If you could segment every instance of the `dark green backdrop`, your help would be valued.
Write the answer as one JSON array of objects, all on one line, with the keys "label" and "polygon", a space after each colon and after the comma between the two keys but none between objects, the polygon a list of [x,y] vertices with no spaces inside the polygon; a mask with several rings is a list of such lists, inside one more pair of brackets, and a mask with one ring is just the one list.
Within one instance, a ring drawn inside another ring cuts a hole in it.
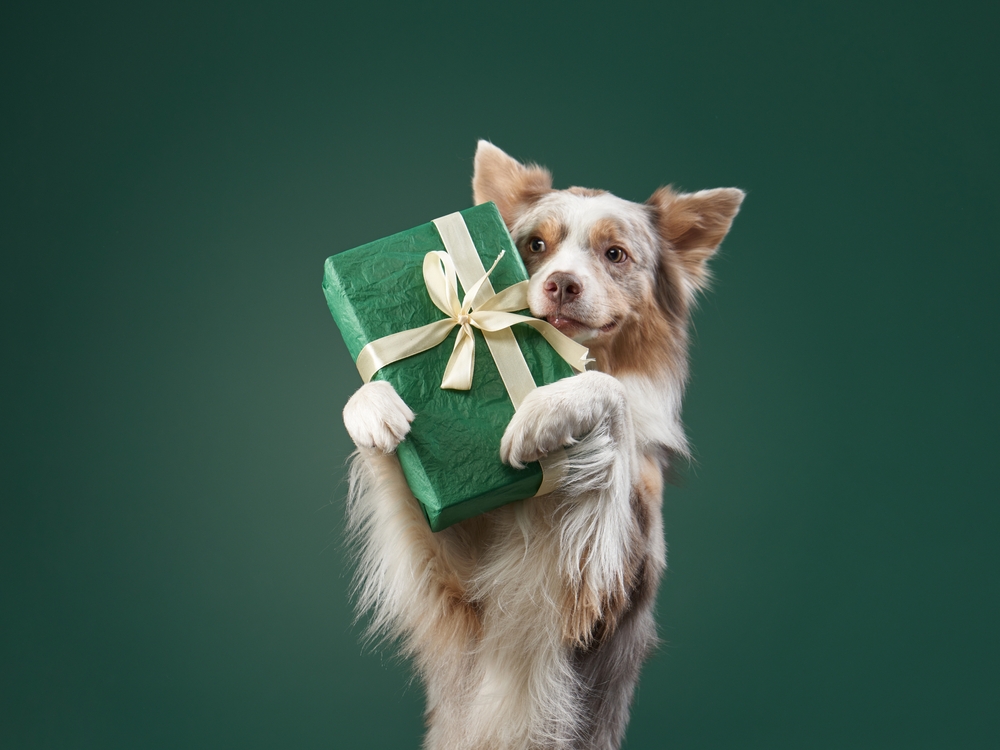
[{"label": "dark green backdrop", "polygon": [[320,282],[325,256],[470,205],[471,160],[477,137],[552,168],[558,186],[594,185],[640,201],[665,181],[687,189],[739,185],[749,196],[715,267],[719,282],[698,313],[686,418],[698,460],[665,495],[670,567],[658,604],[663,647],[645,670],[627,740],[630,748],[973,748],[998,742],[998,398],[998,13],[985,3],[840,3],[698,3],[406,6],[367,3],[345,13],[328,4],[165,7],[6,7],[0,20],[3,343],[0,661],[0,746],[7,748],[415,748],[421,733],[421,693],[391,656],[361,649],[348,601],[348,567],[341,543],[344,463],[350,445],[338,414],[359,381],[324,303]]}]

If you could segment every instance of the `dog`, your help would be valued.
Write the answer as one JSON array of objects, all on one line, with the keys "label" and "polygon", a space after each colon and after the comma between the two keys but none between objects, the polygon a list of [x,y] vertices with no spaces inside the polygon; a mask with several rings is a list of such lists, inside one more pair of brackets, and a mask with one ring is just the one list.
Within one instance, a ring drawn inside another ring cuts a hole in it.
[{"label": "dog", "polygon": [[387,382],[371,382],[355,392],[344,409],[345,426],[358,448],[351,460],[347,515],[358,556],[357,587],[359,609],[371,612],[372,633],[396,639],[424,682],[427,703],[425,749],[544,749],[607,750],[621,746],[640,667],[657,642],[652,608],[666,561],[661,509],[664,476],[672,461],[690,455],[679,414],[688,370],[688,325],[695,298],[709,284],[708,260],[716,253],[745,197],[741,189],[727,188],[684,194],[662,187],[641,205],[603,191],[579,188],[553,190],[551,173],[535,164],[522,164],[487,141],[479,141],[474,161],[474,203],[495,202],[529,271],[529,310],[590,349],[591,370],[533,390],[508,425],[499,449],[502,460],[517,468],[563,448],[564,479],[551,495],[516,502],[433,534],[405,480],[394,452],[415,416]]}]

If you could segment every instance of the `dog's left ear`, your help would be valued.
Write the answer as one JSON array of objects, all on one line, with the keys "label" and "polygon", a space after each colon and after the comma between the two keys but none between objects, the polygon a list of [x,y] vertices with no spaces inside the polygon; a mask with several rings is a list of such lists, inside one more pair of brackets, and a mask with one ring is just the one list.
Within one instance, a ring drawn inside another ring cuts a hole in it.
[{"label": "dog's left ear", "polygon": [[696,288],[701,289],[707,284],[709,277],[707,262],[717,251],[722,241],[727,234],[745,196],[744,191],[734,188],[722,188],[687,194],[675,193],[670,186],[658,189],[646,203],[653,209],[657,229],[663,242],[675,251],[686,274]]},{"label": "dog's left ear", "polygon": [[473,196],[476,205],[490,201],[495,202],[508,228],[512,227],[522,209],[549,191],[552,186],[552,177],[548,170],[533,164],[523,165],[489,142],[480,139],[474,159]]}]

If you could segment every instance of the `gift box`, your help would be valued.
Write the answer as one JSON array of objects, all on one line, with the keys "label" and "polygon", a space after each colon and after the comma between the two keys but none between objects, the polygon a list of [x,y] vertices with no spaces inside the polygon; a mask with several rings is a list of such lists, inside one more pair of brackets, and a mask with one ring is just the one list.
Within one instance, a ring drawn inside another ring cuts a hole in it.
[{"label": "gift box", "polygon": [[416,415],[407,438],[396,448],[402,469],[433,531],[512,502],[548,492],[557,480],[550,460],[515,469],[500,462],[499,445],[505,429],[524,396],[537,385],[548,384],[585,368],[587,351],[543,321],[530,318],[526,303],[527,272],[494,203],[486,203],[328,258],[322,286],[332,314],[365,382],[371,379],[389,381]]}]

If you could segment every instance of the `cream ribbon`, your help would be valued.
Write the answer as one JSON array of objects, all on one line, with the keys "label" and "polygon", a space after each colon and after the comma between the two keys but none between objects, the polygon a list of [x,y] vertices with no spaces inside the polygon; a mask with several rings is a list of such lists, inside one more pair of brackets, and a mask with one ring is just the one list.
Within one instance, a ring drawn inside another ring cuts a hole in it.
[{"label": "cream ribbon", "polygon": [[[358,356],[357,366],[365,383],[384,366],[427,350],[441,343],[456,325],[460,328],[442,380],[441,389],[470,390],[473,378],[475,358],[474,327],[488,333],[497,333],[516,324],[525,324],[537,329],[562,358],[578,371],[584,371],[588,358],[588,349],[578,344],[545,321],[511,312],[527,308],[527,281],[520,282],[498,293],[492,293],[473,310],[473,304],[480,292],[489,281],[489,276],[504,255],[502,250],[490,269],[482,274],[468,289],[463,300],[459,302],[455,263],[448,252],[433,251],[424,255],[423,276],[430,299],[447,317],[441,320],[416,328],[388,335],[367,344]],[[518,405],[526,394],[522,386],[514,388],[521,394],[514,406]],[[533,381],[528,391],[535,387]]]},{"label": "cream ribbon", "polygon": [[[355,365],[366,383],[384,366],[427,350],[441,343],[456,325],[460,327],[452,353],[447,363],[441,385],[442,389],[470,390],[472,382],[475,358],[474,327],[481,330],[515,409],[519,408],[524,399],[536,386],[527,364],[510,327],[517,324],[529,325],[540,333],[563,359],[579,372],[585,371],[589,350],[560,332],[548,322],[512,312],[527,308],[527,281],[522,281],[498,293],[494,292],[489,276],[504,255],[503,250],[487,272],[484,267],[461,213],[454,213],[433,221],[447,251],[430,251],[423,260],[423,277],[431,301],[448,317],[420,327],[392,334],[368,343],[359,354]],[[560,479],[553,456],[540,458],[544,479],[536,495],[544,495],[553,490]],[[463,300],[459,302],[456,275],[467,291]]]}]

